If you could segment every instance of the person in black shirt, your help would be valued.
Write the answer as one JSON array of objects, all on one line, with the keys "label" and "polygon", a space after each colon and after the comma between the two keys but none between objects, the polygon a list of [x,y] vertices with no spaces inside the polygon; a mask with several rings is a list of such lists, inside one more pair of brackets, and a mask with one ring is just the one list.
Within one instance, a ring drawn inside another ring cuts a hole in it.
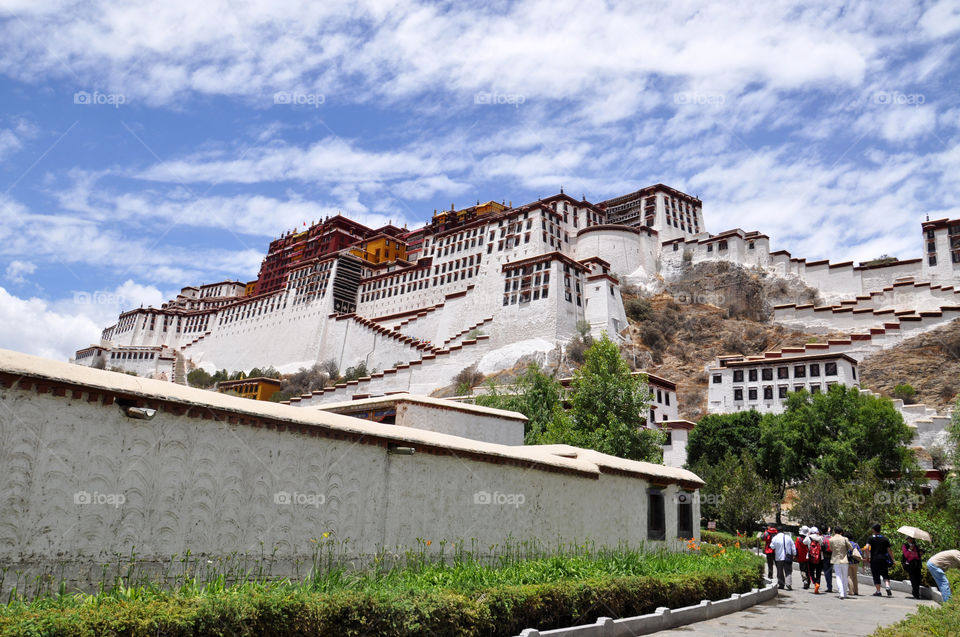
[{"label": "person in black shirt", "polygon": [[873,596],[882,596],[881,589],[881,580],[883,580],[888,597],[892,596],[889,579],[889,567],[894,561],[890,540],[881,534],[881,527],[878,523],[873,528],[874,534],[869,538],[868,543],[864,548],[866,552],[865,559],[869,560],[872,575],[876,590]]}]

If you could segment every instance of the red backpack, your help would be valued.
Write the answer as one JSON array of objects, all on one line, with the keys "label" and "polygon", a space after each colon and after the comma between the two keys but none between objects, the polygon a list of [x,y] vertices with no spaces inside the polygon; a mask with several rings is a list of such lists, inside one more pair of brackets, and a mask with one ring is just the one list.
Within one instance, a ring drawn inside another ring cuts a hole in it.
[{"label": "red backpack", "polygon": [[811,539],[809,547],[809,557],[810,561],[815,563],[821,561],[821,547],[820,542]]}]

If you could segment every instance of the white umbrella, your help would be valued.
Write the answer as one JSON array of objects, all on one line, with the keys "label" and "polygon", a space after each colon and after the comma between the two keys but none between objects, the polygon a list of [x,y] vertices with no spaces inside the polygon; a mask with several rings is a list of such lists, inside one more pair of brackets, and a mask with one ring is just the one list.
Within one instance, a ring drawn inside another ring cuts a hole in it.
[{"label": "white umbrella", "polygon": [[929,533],[918,528],[910,526],[902,526],[896,531],[910,537],[919,540],[931,541],[931,537]]}]

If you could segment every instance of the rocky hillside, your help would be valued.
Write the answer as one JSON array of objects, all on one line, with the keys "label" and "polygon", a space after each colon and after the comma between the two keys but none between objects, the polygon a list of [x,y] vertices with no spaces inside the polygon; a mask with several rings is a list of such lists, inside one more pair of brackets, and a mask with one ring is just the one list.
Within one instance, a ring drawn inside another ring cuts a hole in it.
[{"label": "rocky hillside", "polygon": [[[705,368],[719,356],[732,354],[759,355],[766,351],[843,337],[846,333],[813,334],[771,323],[773,305],[784,303],[819,303],[817,291],[792,280],[779,279],[754,269],[718,262],[697,265],[675,280],[660,282],[661,291],[653,295],[628,285],[623,285],[624,303],[629,318],[628,343],[622,347],[624,357],[634,369],[644,369],[678,383],[680,418],[696,421],[706,414],[708,378]],[[894,348],[871,356],[861,364],[862,386],[892,398],[895,386],[909,383],[916,391],[916,401],[941,410],[953,403],[960,387],[960,320],[909,340]],[[493,376],[495,383],[509,383],[531,361],[560,376],[571,375],[576,365],[574,351],[582,351],[583,342],[568,344],[565,354],[558,351],[518,361],[516,365]],[[434,393],[439,396],[453,396],[464,383],[475,385],[488,379],[468,369],[453,384]]]},{"label": "rocky hillside", "polygon": [[861,376],[863,385],[883,395],[892,396],[897,385],[908,384],[916,391],[915,401],[942,411],[954,404],[960,385],[960,320],[907,340],[896,347],[878,353],[865,360],[861,366]]},{"label": "rocky hillside", "polygon": [[629,302],[639,301],[649,309],[641,313],[638,320],[632,320],[627,333],[632,343],[624,347],[625,356],[634,368],[644,369],[678,383],[680,418],[696,421],[706,413],[708,376],[705,367],[720,355],[733,354],[756,355],[768,350],[791,346],[799,346],[818,340],[816,336],[769,323],[730,315],[727,309],[712,304],[692,303],[679,304],[674,296],[664,293],[649,299],[625,299]]},{"label": "rocky hillside", "polygon": [[708,379],[705,367],[721,355],[733,354],[756,355],[768,350],[791,346],[799,346],[825,338],[770,323],[773,306],[780,303],[816,303],[819,299],[816,290],[795,282],[772,277],[764,272],[723,262],[700,264],[687,270],[681,277],[663,283],[664,291],[651,297],[625,285],[624,300],[630,322],[628,332],[630,343],[624,347],[625,356],[635,368],[648,370],[678,383],[680,418],[696,421],[706,413]]}]

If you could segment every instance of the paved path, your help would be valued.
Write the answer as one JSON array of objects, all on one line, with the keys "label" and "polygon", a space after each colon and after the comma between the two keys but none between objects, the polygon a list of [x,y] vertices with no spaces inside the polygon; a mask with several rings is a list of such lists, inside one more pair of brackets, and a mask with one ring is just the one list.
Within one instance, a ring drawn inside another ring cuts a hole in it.
[{"label": "paved path", "polygon": [[833,594],[813,595],[811,591],[798,587],[791,591],[780,590],[777,598],[742,611],[715,619],[652,634],[692,637],[717,637],[749,635],[773,635],[780,637],[822,635],[867,636],[878,627],[896,623],[923,605],[938,605],[929,600],[915,600],[907,594],[894,592],[893,597],[876,598],[871,596],[874,591],[873,586],[860,583],[860,596],[841,600]]}]

